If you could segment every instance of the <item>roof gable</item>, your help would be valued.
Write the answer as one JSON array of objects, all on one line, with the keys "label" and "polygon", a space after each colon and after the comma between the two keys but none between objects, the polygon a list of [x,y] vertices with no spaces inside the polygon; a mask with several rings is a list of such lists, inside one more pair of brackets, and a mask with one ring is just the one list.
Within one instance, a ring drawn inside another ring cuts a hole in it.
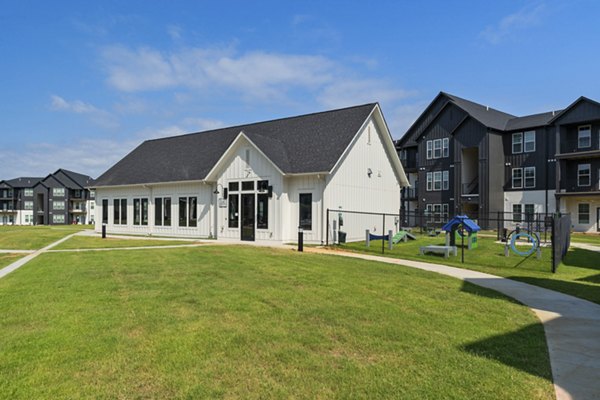
[{"label": "roof gable", "polygon": [[345,149],[376,105],[376,103],[359,106],[226,128],[148,141],[144,142],[98,178],[94,186],[110,186],[185,181],[203,181],[242,131],[284,174],[313,173],[331,170]]},{"label": "roof gable", "polygon": [[596,119],[600,119],[600,103],[583,96],[581,96],[574,102],[555,116],[548,122],[553,123],[566,124],[587,121]]}]

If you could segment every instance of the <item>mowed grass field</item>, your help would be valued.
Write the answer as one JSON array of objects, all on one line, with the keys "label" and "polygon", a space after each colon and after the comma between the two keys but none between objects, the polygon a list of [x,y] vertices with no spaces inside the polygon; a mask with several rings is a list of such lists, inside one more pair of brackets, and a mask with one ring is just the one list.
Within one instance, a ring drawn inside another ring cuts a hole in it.
[{"label": "mowed grass field", "polygon": [[[496,243],[496,238],[478,237],[478,248],[471,250],[464,249],[464,265],[461,261],[461,251],[459,241],[458,257],[451,256],[447,259],[440,255],[430,254],[420,255],[419,247],[429,245],[445,245],[445,239],[443,235],[436,237],[430,237],[423,235],[417,235],[417,240],[404,242],[394,245],[391,251],[385,248],[385,256],[447,265],[484,272],[536,285],[586,299],[600,304],[600,252],[598,252],[571,247],[556,273],[551,273],[551,247],[542,248],[542,258],[538,260],[535,254],[528,257],[518,256],[511,251],[509,257],[505,257],[503,244]],[[372,241],[368,249],[363,241],[332,247],[346,250],[377,255],[381,255],[381,241]]]},{"label": "mowed grass field", "polygon": [[15,250],[35,250],[40,249],[70,234],[78,232],[85,229],[91,229],[91,225],[61,225],[59,226],[0,226],[0,249]]},{"label": "mowed grass field", "polygon": [[8,399],[107,398],[253,398],[553,399],[554,395],[543,328],[529,309],[497,293],[444,276],[403,267],[339,257],[242,246],[211,246],[194,248],[44,254],[0,281],[0,397]]},{"label": "mowed grass field", "polygon": [[0,268],[2,268],[16,261],[22,257],[24,256],[24,254],[4,253],[0,253]]},{"label": "mowed grass field", "polygon": [[126,239],[112,238],[108,237],[104,239],[97,237],[79,236],[75,236],[53,248],[57,250],[72,249],[89,249],[112,248],[140,247],[157,246],[188,245],[198,244],[200,242],[195,242],[180,240],[163,240],[141,239],[128,238]]}]

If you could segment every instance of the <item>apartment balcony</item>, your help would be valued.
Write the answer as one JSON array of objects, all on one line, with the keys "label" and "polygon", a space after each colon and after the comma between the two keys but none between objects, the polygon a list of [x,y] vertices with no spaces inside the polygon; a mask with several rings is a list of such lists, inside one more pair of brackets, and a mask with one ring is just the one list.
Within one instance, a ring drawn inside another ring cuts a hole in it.
[{"label": "apartment balcony", "polygon": [[471,197],[472,196],[479,196],[478,190],[479,188],[479,184],[478,180],[476,180],[469,183],[463,183],[461,186],[461,196]]},{"label": "apartment balcony", "polygon": [[87,211],[85,207],[81,208],[71,208],[69,209],[69,213],[76,214],[85,214]]},{"label": "apartment balcony", "polygon": [[11,214],[16,214],[18,210],[6,208],[2,208],[1,210],[0,208],[0,214],[4,215]]},{"label": "apartment balcony", "polygon": [[15,198],[13,193],[11,191],[11,193],[3,191],[0,191],[0,200],[12,200]]},{"label": "apartment balcony", "polygon": [[600,150],[589,150],[575,151],[557,154],[555,156],[556,159],[561,160],[574,160],[589,159],[593,159],[600,158]]},{"label": "apartment balcony", "polygon": [[417,189],[417,187],[406,187],[408,188],[403,188],[401,192],[401,198],[404,200],[417,200],[418,196]]}]

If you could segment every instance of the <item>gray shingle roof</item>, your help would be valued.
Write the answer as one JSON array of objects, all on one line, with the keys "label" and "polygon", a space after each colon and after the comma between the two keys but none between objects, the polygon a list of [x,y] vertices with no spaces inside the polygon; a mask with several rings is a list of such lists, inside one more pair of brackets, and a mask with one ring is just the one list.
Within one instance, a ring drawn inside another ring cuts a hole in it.
[{"label": "gray shingle roof", "polygon": [[473,117],[484,125],[491,128],[499,130],[504,130],[509,120],[516,118],[515,116],[465,99],[444,92],[445,95],[453,102]]},{"label": "gray shingle roof", "polygon": [[95,182],[95,186],[106,186],[198,180],[203,180],[241,131],[270,159],[285,173],[313,173],[330,171],[343,153],[376,105],[376,102],[347,108],[225,128],[178,136],[145,141],[103,174]]},{"label": "gray shingle roof", "polygon": [[42,180],[43,179],[45,178],[42,177],[21,177],[3,181],[15,188],[27,188],[32,187]]},{"label": "gray shingle roof", "polygon": [[[92,186],[94,182],[93,178],[87,175],[82,174],[64,169],[60,169],[59,171],[61,171],[73,181],[78,185],[82,187],[83,188],[87,187]],[[56,174],[58,171],[54,173]]]},{"label": "gray shingle roof", "polygon": [[560,110],[558,111],[541,113],[520,117],[514,118],[508,121],[505,130],[509,131],[523,129],[532,128],[546,125],[554,118],[556,114],[560,112]]}]

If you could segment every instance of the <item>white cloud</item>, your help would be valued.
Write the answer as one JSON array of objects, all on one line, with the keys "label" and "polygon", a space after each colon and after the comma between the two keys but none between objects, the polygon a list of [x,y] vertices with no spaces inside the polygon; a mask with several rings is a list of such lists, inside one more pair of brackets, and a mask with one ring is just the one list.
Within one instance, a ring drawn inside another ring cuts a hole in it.
[{"label": "white cloud", "polygon": [[412,96],[415,92],[395,88],[390,84],[382,80],[374,79],[368,79],[358,80],[351,80],[339,81],[326,86],[318,97],[318,101],[323,105],[330,108],[334,108],[372,102],[383,102],[390,103]]},{"label": "white cloud", "polygon": [[544,3],[536,3],[524,7],[517,11],[502,18],[497,24],[489,26],[480,34],[482,38],[492,44],[497,44],[509,38],[513,37],[518,33],[534,26],[538,26],[541,22],[542,17],[546,7]]},{"label": "white cloud", "polygon": [[177,40],[181,39],[182,29],[180,26],[176,25],[170,25],[168,26],[167,27],[167,33],[173,40]]},{"label": "white cloud", "polygon": [[428,101],[418,101],[414,103],[404,104],[395,108],[390,111],[384,110],[389,127],[393,137],[397,139],[401,138],[408,129],[416,120],[421,114],[428,104]]},{"label": "white cloud", "polygon": [[108,112],[83,101],[79,100],[68,101],[57,95],[52,95],[51,100],[50,109],[54,111],[65,112],[71,112],[71,113],[87,115],[94,123],[107,128],[115,128],[119,125],[116,119]]}]

